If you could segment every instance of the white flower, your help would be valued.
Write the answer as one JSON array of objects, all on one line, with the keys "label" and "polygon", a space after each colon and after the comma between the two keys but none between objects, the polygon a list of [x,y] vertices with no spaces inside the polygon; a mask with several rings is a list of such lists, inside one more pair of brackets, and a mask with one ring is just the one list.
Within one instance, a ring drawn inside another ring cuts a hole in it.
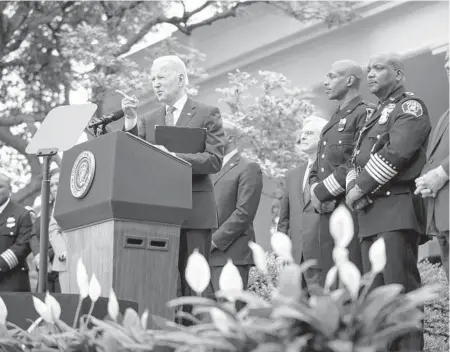
[{"label": "white flower", "polygon": [[77,263],[77,282],[79,289],[81,298],[86,298],[89,294],[89,278],[85,267],[81,259],[82,258],[80,258]]},{"label": "white flower", "polygon": [[267,274],[268,272],[267,264],[265,256],[265,252],[263,248],[258,244],[252,241],[249,241],[248,245],[252,251],[253,258],[256,266],[263,274]]},{"label": "white flower", "polygon": [[334,247],[332,253],[333,260],[337,266],[338,266],[344,262],[348,261],[348,259],[349,251],[344,247]]},{"label": "white flower", "polygon": [[110,317],[115,321],[116,321],[119,313],[119,305],[117,299],[117,298],[113,289],[111,289],[108,302],[107,310]]},{"label": "white flower", "polygon": [[100,284],[97,279],[95,275],[96,274],[93,274],[89,283],[89,296],[92,301],[92,302],[96,302],[100,296],[101,294],[101,288]]},{"label": "white flower", "polygon": [[209,265],[204,256],[200,253],[199,253],[198,249],[194,249],[193,253],[189,256],[186,267],[185,274],[186,280],[190,287],[196,292],[200,294],[207,288],[210,282],[211,276]]},{"label": "white flower", "polygon": [[51,312],[47,306],[43,301],[38,298],[33,296],[33,302],[35,309],[42,319],[47,323],[54,323],[54,320]]},{"label": "white flower", "polygon": [[6,306],[2,298],[0,296],[0,325],[4,325],[6,324],[7,314],[8,316],[8,311]]},{"label": "white flower", "polygon": [[145,309],[141,317],[141,325],[144,330],[147,329],[147,326],[149,314],[149,310],[147,309]]},{"label": "white flower", "polygon": [[272,234],[271,239],[271,246],[277,256],[286,258],[289,262],[294,262],[292,255],[292,243],[290,239],[286,234],[276,231]]},{"label": "white flower", "polygon": [[335,283],[337,278],[338,270],[337,266],[333,266],[328,272],[326,276],[324,287],[325,290],[328,291],[330,290],[331,286]]},{"label": "white flower", "polygon": [[340,204],[333,212],[330,217],[329,226],[330,232],[334,240],[336,247],[344,248],[348,246],[352,239],[354,235],[354,228],[353,219],[351,214],[344,204]]},{"label": "white flower", "polygon": [[213,322],[219,330],[221,332],[224,334],[228,334],[231,330],[233,326],[233,322],[230,319],[223,311],[219,309],[214,307],[210,311],[211,318]]},{"label": "white flower", "polygon": [[223,268],[219,278],[219,287],[221,291],[228,292],[226,291],[233,292],[239,292],[243,290],[243,282],[238,269],[233,263],[231,259],[228,259],[227,263]]},{"label": "white flower", "polygon": [[54,320],[58,320],[60,317],[61,313],[61,309],[60,305],[56,299],[52,296],[50,295],[48,291],[47,292],[45,298],[45,303],[53,319]]},{"label": "white flower", "polygon": [[386,264],[386,250],[385,243],[384,239],[381,237],[375,241],[371,246],[369,250],[369,259],[371,263],[371,269],[372,273],[376,274],[381,272],[383,271]]},{"label": "white flower", "polygon": [[358,268],[350,261],[345,262],[341,263],[338,269],[339,273],[339,277],[342,282],[346,287],[350,293],[351,297],[355,300],[358,297],[359,293],[360,286],[361,274]]}]

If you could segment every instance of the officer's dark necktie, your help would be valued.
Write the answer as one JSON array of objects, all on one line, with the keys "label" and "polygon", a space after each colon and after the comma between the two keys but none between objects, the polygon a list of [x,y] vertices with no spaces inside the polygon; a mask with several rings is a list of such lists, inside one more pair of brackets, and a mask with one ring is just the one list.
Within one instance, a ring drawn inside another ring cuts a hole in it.
[{"label": "officer's dark necktie", "polygon": [[166,126],[174,126],[175,122],[174,111],[177,109],[173,106],[168,106],[166,110],[165,123]]}]

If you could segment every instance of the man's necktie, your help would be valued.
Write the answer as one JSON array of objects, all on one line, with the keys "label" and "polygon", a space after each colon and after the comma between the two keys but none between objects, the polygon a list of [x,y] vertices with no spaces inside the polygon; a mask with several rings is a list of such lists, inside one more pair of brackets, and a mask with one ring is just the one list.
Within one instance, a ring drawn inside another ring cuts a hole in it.
[{"label": "man's necktie", "polygon": [[305,205],[310,199],[310,194],[309,175],[310,171],[312,167],[312,164],[308,164],[308,165],[305,171],[303,183],[303,198]]},{"label": "man's necktie", "polygon": [[166,110],[165,122],[166,126],[174,126],[175,123],[174,112],[176,109],[176,108],[172,106],[168,106]]}]

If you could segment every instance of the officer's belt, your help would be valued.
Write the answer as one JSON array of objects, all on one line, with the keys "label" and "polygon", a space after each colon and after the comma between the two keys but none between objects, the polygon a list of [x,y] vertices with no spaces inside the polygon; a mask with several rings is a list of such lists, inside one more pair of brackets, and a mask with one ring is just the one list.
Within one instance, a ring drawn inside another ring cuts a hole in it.
[{"label": "officer's belt", "polygon": [[376,190],[371,193],[371,196],[386,196],[392,194],[396,194],[409,193],[413,191],[413,187],[412,184],[408,183],[388,183]]}]

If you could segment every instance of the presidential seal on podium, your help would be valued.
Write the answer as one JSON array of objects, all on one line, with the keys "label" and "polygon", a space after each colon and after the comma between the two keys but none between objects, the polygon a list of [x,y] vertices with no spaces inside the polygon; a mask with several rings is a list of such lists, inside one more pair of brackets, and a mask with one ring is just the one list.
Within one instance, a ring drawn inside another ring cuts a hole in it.
[{"label": "presidential seal on podium", "polygon": [[72,195],[76,198],[83,198],[88,192],[92,184],[94,178],[95,170],[95,158],[93,153],[89,151],[84,151],[79,154],[74,163],[72,168],[70,180],[70,186]]}]

